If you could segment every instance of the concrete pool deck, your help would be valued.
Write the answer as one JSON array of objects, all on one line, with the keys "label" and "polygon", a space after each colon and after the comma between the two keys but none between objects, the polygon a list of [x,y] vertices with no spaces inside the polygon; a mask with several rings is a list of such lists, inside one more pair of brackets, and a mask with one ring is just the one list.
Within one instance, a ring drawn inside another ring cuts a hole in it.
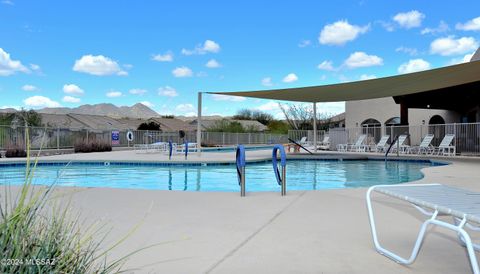
[{"label": "concrete pool deck", "polygon": [[[140,222],[140,228],[111,254],[113,259],[148,245],[163,243],[132,256],[126,264],[126,268],[142,268],[131,272],[146,273],[376,273],[471,273],[470,265],[464,248],[459,245],[454,234],[438,228],[430,229],[417,261],[412,266],[402,266],[376,252],[373,246],[365,203],[365,188],[315,191],[292,191],[282,198],[279,193],[267,192],[248,193],[242,199],[237,192],[190,192],[99,188],[58,188],[57,192],[72,193],[73,208],[80,210],[87,222],[101,221],[113,227],[107,241],[117,240]],[[411,206],[393,199],[375,195],[375,209],[382,243],[406,256],[413,245],[420,225],[424,217]],[[425,178],[414,183],[441,183],[480,191],[480,161],[476,158],[441,158],[453,164],[424,169]],[[119,152],[45,156],[40,159],[50,161],[83,160],[114,161],[157,161],[167,156],[137,154],[123,151]],[[202,161],[213,161],[233,157],[231,153],[202,153]],[[271,151],[247,151],[247,158],[260,160],[269,158]],[[480,240],[480,233],[472,233],[474,240]],[[365,157],[356,153],[355,157]],[[183,161],[181,157],[173,160]]]}]

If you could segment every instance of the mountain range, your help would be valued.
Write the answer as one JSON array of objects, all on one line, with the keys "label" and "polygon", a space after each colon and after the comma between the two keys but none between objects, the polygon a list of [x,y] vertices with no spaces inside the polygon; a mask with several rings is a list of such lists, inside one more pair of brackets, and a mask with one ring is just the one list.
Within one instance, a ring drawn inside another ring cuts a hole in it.
[{"label": "mountain range", "polygon": [[61,107],[57,108],[43,108],[36,111],[40,113],[57,114],[65,114],[69,113],[80,114],[101,115],[116,118],[128,117],[131,118],[148,118],[161,116],[158,113],[146,106],[140,103],[135,104],[131,107],[127,106],[121,106],[119,107],[109,103],[101,103],[99,104],[92,104],[94,105],[87,104],[74,108]]}]

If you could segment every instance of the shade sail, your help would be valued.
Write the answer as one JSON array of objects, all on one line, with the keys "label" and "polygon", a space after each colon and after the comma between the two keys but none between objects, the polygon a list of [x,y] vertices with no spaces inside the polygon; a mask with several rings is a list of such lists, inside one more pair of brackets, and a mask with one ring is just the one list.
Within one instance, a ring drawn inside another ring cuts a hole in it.
[{"label": "shade sail", "polygon": [[235,92],[209,92],[207,93],[235,96],[302,102],[328,102],[349,101],[370,99],[386,97],[400,96],[438,90],[442,90],[471,83],[480,82],[480,61],[476,61],[424,71],[376,79],[345,83],[284,89]]}]

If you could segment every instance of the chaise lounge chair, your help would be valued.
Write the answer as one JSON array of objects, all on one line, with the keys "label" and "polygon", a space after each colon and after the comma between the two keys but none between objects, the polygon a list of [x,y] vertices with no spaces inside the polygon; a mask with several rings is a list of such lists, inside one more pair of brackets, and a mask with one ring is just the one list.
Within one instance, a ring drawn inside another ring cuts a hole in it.
[{"label": "chaise lounge chair", "polygon": [[408,136],[403,134],[401,135],[400,135],[392,146],[391,151],[393,153],[397,151],[397,150],[401,153],[405,153],[409,150],[410,146],[404,144]]},{"label": "chaise lounge chair", "polygon": [[452,141],[454,140],[455,136],[454,134],[446,134],[438,147],[436,148],[435,149],[434,153],[438,154],[436,155],[451,156],[455,156],[456,154],[456,149],[455,145],[451,145]]},{"label": "chaise lounge chair", "polygon": [[338,144],[337,147],[337,151],[346,152],[346,151],[365,152],[367,146],[363,144],[366,138],[366,135],[364,134],[360,135],[359,136],[354,144]]},{"label": "chaise lounge chair", "polygon": [[375,147],[375,151],[380,153],[385,152],[388,147],[388,145],[387,143],[390,138],[390,135],[384,135],[379,141],[376,145]]},{"label": "chaise lounge chair", "polygon": [[434,147],[432,146],[431,145],[432,140],[434,139],[434,135],[433,134],[429,134],[425,136],[422,141],[418,147],[412,147],[408,148],[408,153],[425,154],[425,155],[430,154],[432,154],[434,150]]},{"label": "chaise lounge chair", "polygon": [[328,150],[330,149],[330,145],[329,136],[327,135],[325,135],[323,141],[319,144],[318,149],[323,150]]},{"label": "chaise lounge chair", "polygon": [[[466,227],[472,230],[480,230],[480,205],[479,201],[480,193],[438,184],[424,184],[410,185],[379,185],[370,187],[367,192],[366,197],[367,206],[373,240],[376,250],[381,254],[401,264],[408,265],[413,263],[417,256],[421,247],[428,226],[431,225],[439,226],[453,231],[457,233],[460,244],[466,247],[470,261],[472,271],[476,274],[480,273],[475,253],[475,250],[480,250],[480,245],[472,243],[471,237],[465,229]],[[418,209],[421,213],[431,217],[425,221],[422,225],[410,257],[406,259],[382,247],[378,239],[372,205],[371,196],[373,192],[379,193],[408,202]],[[438,219],[438,215],[445,215],[450,216],[454,219],[454,224]]]}]

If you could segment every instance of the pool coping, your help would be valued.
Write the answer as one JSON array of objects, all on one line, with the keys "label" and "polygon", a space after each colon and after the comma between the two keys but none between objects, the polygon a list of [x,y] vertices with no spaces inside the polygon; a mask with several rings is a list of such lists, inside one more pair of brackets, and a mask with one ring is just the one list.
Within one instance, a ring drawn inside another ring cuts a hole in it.
[{"label": "pool coping", "polygon": [[[216,166],[222,166],[235,165],[235,161],[230,160],[224,161],[187,161],[189,162],[172,161],[132,160],[70,160],[38,159],[40,160],[30,159],[30,165],[38,164],[36,166],[64,166],[69,164],[82,165],[120,165],[143,166]],[[319,155],[307,156],[309,155],[287,155],[287,160],[294,161],[310,160],[317,161],[385,161],[385,159],[380,157],[367,157],[363,156],[355,157],[350,156],[346,157],[339,155],[333,155],[333,157],[327,157]],[[443,165],[447,165],[453,163],[450,161],[439,159],[433,159],[426,157],[421,158],[413,157],[408,158],[402,157],[393,157],[388,159],[388,161],[397,162],[429,162],[433,164],[432,166]],[[27,159],[18,160],[18,159],[0,162],[0,168],[4,167],[21,166],[26,166],[27,162]],[[252,159],[245,161],[250,164],[271,162],[271,158],[267,157],[262,158]]]}]

